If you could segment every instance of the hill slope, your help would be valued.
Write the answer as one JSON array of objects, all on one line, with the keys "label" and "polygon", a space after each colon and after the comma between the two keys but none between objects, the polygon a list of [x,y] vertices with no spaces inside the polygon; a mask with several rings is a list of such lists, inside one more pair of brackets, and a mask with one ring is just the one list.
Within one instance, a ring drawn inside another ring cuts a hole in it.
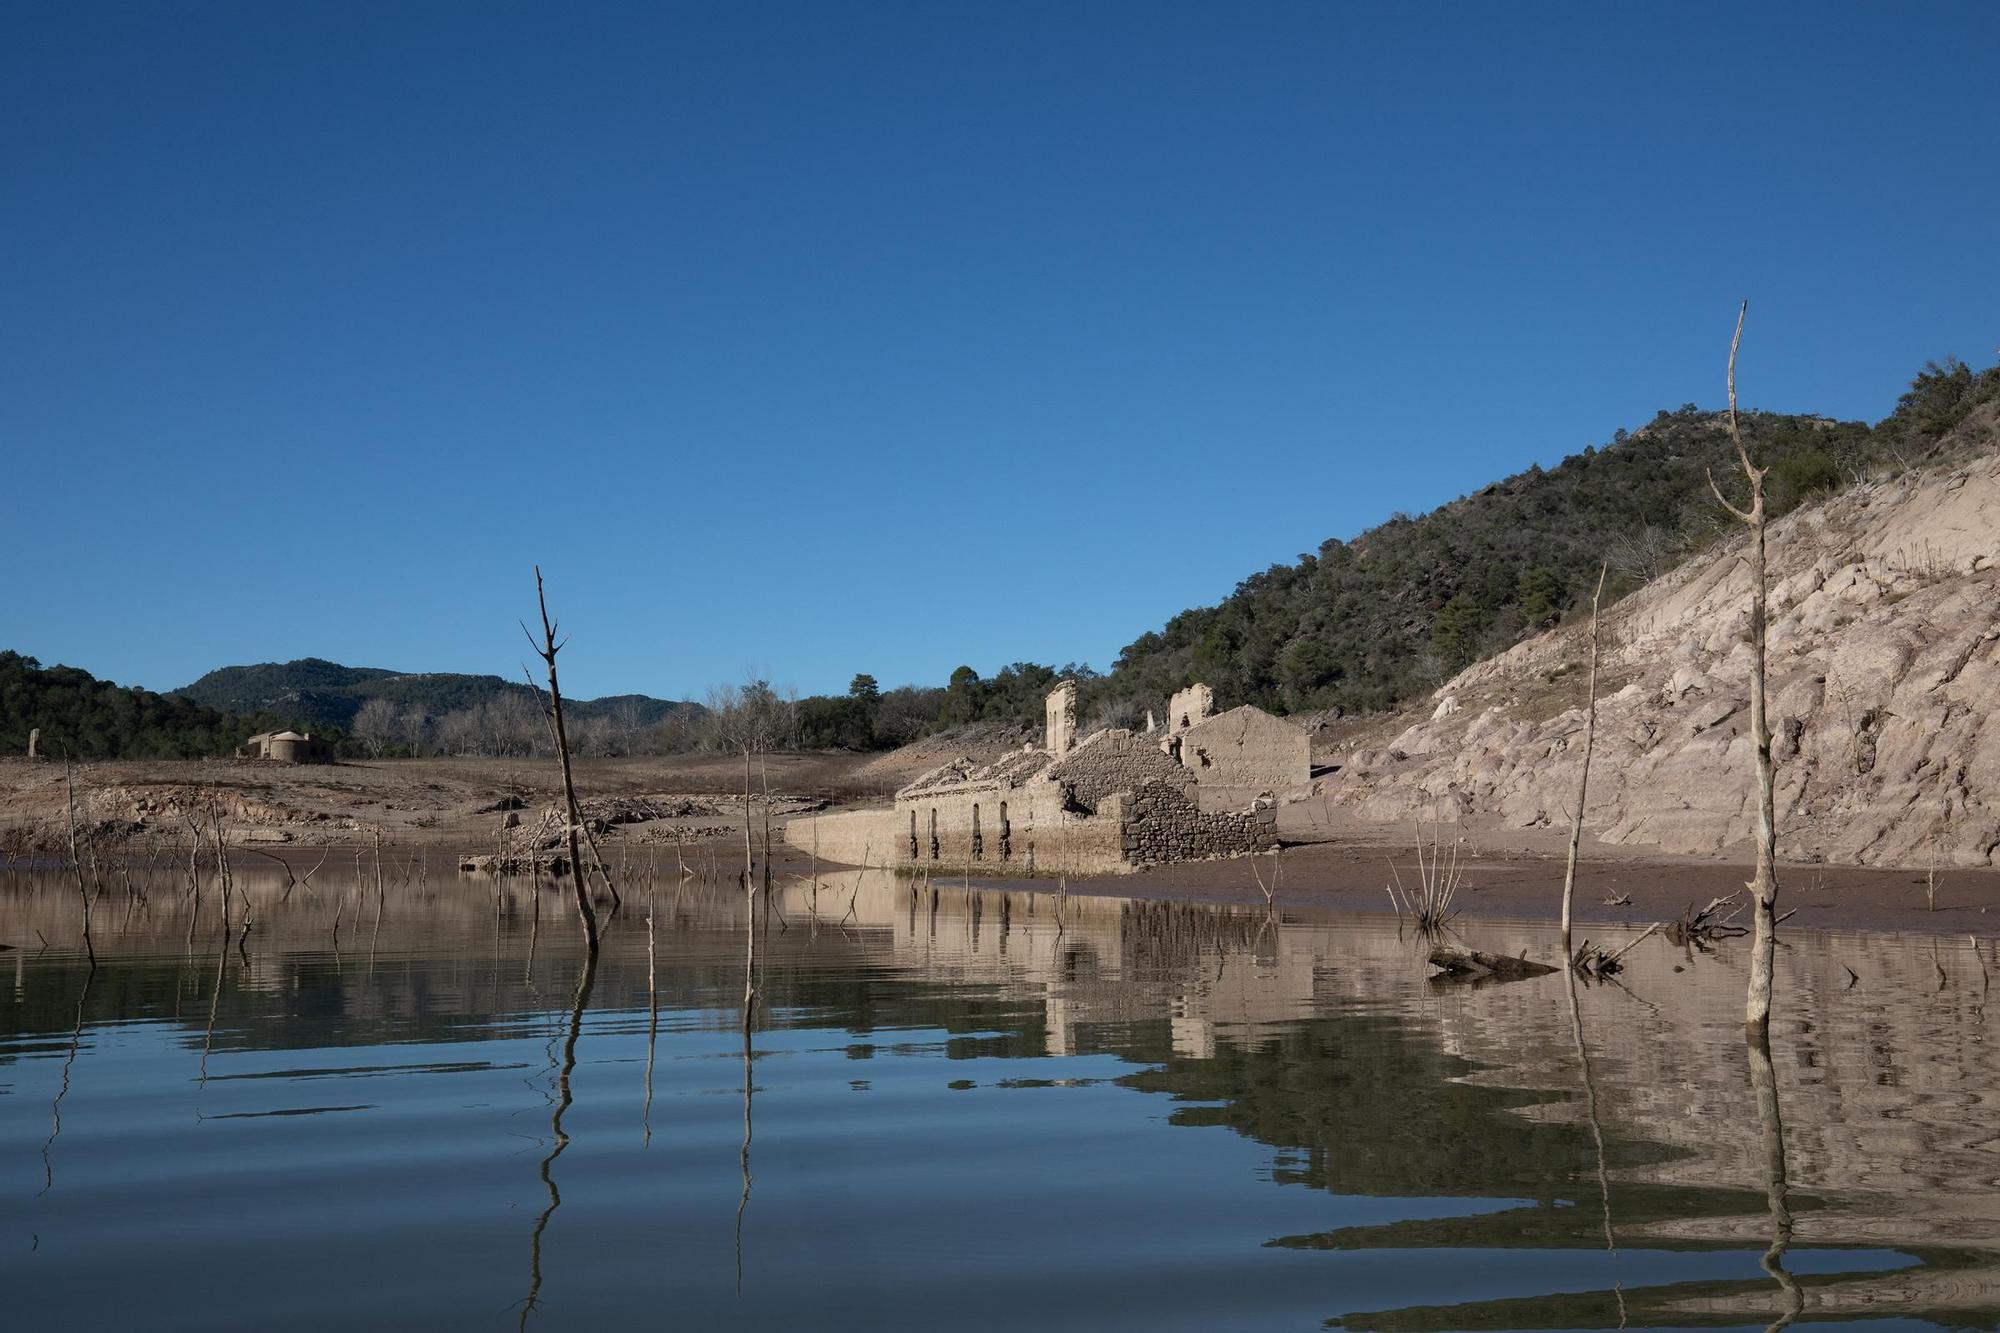
[{"label": "hill slope", "polygon": [[[1992,865],[2000,839],[2000,537],[2000,403],[1986,403],[1962,422],[1927,466],[1855,487],[1783,518],[1771,530],[1770,708],[1778,773],[1780,852],[1789,859],[1892,865]],[[1708,853],[1751,838],[1753,753],[1747,723],[1749,586],[1740,533],[1607,610],[1598,729],[1586,829],[1607,841]],[[1420,707],[1354,729],[1339,774],[1323,783],[1326,798],[1367,818],[1403,821],[1422,813],[1505,827],[1566,825],[1575,794],[1583,727],[1585,627],[1576,625],[1532,638],[1455,676]]]},{"label": "hill slope", "polygon": [[[1197,678],[1215,686],[1219,707],[1250,701],[1275,710],[1376,711],[1421,696],[1470,663],[1556,621],[1587,599],[1601,560],[1612,561],[1613,598],[1658,576],[1714,541],[1725,526],[1703,479],[1710,468],[1728,485],[1734,456],[1718,416],[1688,406],[1546,470],[1533,468],[1417,518],[1398,516],[1349,542],[1329,540],[1316,552],[1250,577],[1217,606],[1188,610],[1127,646],[1100,691],[1148,708]],[[1772,466],[1771,497],[1777,513],[1890,466],[1921,459],[1978,404],[2000,397],[2000,369],[1978,373],[1950,361],[1921,372],[1890,418],[1873,427],[1806,416],[1748,415],[1744,430],[1761,461]]]},{"label": "hill slope", "polygon": [[34,658],[0,650],[0,754],[24,754],[30,729],[40,729],[40,753],[55,758],[187,758],[228,754],[250,734],[293,724],[297,718],[250,709],[241,715],[208,707],[194,700],[113,684],[71,666],[42,667]]},{"label": "hill slope", "polygon": [[[315,725],[351,729],[357,712],[370,700],[382,699],[401,711],[416,707],[434,718],[474,710],[484,705],[537,702],[527,684],[495,676],[448,673],[404,673],[376,668],[351,667],[310,657],[293,661],[218,668],[172,694],[217,709],[229,711],[276,711],[301,718]],[[636,728],[647,728],[699,706],[637,695],[621,695],[598,700],[565,700],[566,711],[579,720],[616,717]]]}]

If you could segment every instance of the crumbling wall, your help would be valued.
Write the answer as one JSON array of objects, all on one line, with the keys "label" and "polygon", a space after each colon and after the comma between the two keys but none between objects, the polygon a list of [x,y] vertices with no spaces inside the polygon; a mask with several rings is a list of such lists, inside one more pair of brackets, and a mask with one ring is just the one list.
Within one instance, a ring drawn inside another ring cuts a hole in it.
[{"label": "crumbling wall", "polygon": [[1177,735],[1210,716],[1213,711],[1213,691],[1206,683],[1196,683],[1172,695],[1169,702],[1167,728],[1169,736]]},{"label": "crumbling wall", "polygon": [[1168,783],[1147,782],[1122,802],[1119,851],[1128,864],[1147,865],[1245,855],[1276,848],[1276,805],[1242,813],[1203,811],[1187,790]]},{"label": "crumbling wall", "polygon": [[1278,794],[1310,782],[1309,736],[1302,728],[1247,704],[1191,725],[1179,738],[1178,761],[1197,778],[1202,788],[1200,802],[1206,808],[1241,807],[1260,794]]},{"label": "crumbling wall", "polygon": [[1045,698],[1045,750],[1059,757],[1066,754],[1074,747],[1077,691],[1074,681],[1066,680],[1058,684]]},{"label": "crumbling wall", "polygon": [[783,827],[783,837],[788,844],[802,852],[816,855],[822,863],[852,866],[879,866],[897,863],[898,814],[891,810],[858,810],[791,819]]},{"label": "crumbling wall", "polygon": [[1133,791],[1148,782],[1159,782],[1185,790],[1194,784],[1195,775],[1182,769],[1152,741],[1122,728],[1098,732],[1048,770],[1047,778],[1065,790],[1074,806],[1094,812],[1113,793]]}]

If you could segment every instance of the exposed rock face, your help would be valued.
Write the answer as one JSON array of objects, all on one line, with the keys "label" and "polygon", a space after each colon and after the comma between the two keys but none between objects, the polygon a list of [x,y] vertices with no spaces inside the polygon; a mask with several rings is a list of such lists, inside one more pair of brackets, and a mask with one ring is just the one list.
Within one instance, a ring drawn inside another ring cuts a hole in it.
[{"label": "exposed rock face", "polygon": [[[1771,529],[1770,715],[1777,768],[1780,854],[1789,859],[1896,865],[1991,865],[2000,842],[2000,507],[2000,455],[1988,453],[1967,464],[1866,484],[1784,518]],[[1599,722],[1586,828],[1595,837],[1678,852],[1714,852],[1754,836],[1754,755],[1748,720],[1748,576],[1741,534],[1606,611]],[[1427,702],[1365,737],[1324,789],[1330,800],[1372,818],[1403,820],[1418,812],[1512,826],[1565,825],[1574,797],[1582,735],[1588,624],[1577,624],[1527,641],[1458,675]]]}]

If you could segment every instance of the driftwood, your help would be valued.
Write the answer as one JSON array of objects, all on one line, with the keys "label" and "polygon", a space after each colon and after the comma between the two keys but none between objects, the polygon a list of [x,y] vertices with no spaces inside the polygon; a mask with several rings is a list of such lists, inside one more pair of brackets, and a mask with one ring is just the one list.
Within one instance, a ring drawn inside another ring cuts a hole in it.
[{"label": "driftwood", "polygon": [[1438,944],[1430,950],[1428,961],[1448,978],[1471,980],[1515,980],[1545,975],[1558,970],[1552,966],[1520,958]]},{"label": "driftwood", "polygon": [[[1745,927],[1735,924],[1735,918],[1743,911],[1734,894],[1714,898],[1704,907],[1697,909],[1690,903],[1681,918],[1666,927],[1666,937],[1674,945],[1701,948],[1717,939],[1737,937],[1749,933]],[[1723,908],[1733,909],[1721,916]]]},{"label": "driftwood", "polygon": [[1577,974],[1590,979],[1604,979],[1622,969],[1621,958],[1647,938],[1662,929],[1663,923],[1656,922],[1640,935],[1614,952],[1592,944],[1587,938],[1570,960],[1571,969]]}]

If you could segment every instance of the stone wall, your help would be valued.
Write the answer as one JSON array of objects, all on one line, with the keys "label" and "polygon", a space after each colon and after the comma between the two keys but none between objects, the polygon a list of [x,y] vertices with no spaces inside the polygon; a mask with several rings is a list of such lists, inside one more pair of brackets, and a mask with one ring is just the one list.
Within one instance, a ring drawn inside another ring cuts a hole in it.
[{"label": "stone wall", "polygon": [[1177,735],[1193,725],[1209,717],[1213,710],[1213,691],[1207,684],[1197,683],[1171,696],[1168,709],[1167,731],[1170,736]]},{"label": "stone wall", "polygon": [[1212,809],[1246,806],[1258,794],[1279,794],[1310,782],[1309,736],[1302,728],[1249,705],[1192,724],[1180,737],[1178,761],[1200,780],[1202,806]]},{"label": "stone wall", "polygon": [[1193,787],[1195,775],[1181,768],[1150,739],[1120,728],[1096,733],[1048,771],[1048,779],[1065,789],[1075,804],[1086,810],[1097,810],[1105,798],[1115,793],[1134,791],[1147,782],[1158,782],[1184,790]]},{"label": "stone wall", "polygon": [[1076,710],[1077,690],[1074,681],[1066,680],[1058,684],[1045,698],[1045,726],[1044,749],[1053,755],[1061,756],[1073,749],[1076,726]]},{"label": "stone wall", "polygon": [[1244,855],[1276,848],[1276,805],[1246,813],[1203,812],[1184,788],[1161,782],[1147,782],[1127,798],[1121,813],[1120,851],[1127,863],[1144,865]]},{"label": "stone wall", "polygon": [[791,820],[783,833],[790,846],[810,852],[816,824],[820,860],[841,864],[929,868],[939,874],[1011,875],[1106,874],[1128,869],[1121,859],[1121,803],[1116,795],[1104,798],[1094,815],[1065,810],[1058,785],[1038,777],[1018,786],[976,784],[899,798],[893,810],[850,812]]},{"label": "stone wall", "polygon": [[849,866],[878,866],[896,863],[898,817],[894,810],[860,810],[791,819],[783,827],[783,836],[788,844],[802,852],[817,855],[821,862]]}]

